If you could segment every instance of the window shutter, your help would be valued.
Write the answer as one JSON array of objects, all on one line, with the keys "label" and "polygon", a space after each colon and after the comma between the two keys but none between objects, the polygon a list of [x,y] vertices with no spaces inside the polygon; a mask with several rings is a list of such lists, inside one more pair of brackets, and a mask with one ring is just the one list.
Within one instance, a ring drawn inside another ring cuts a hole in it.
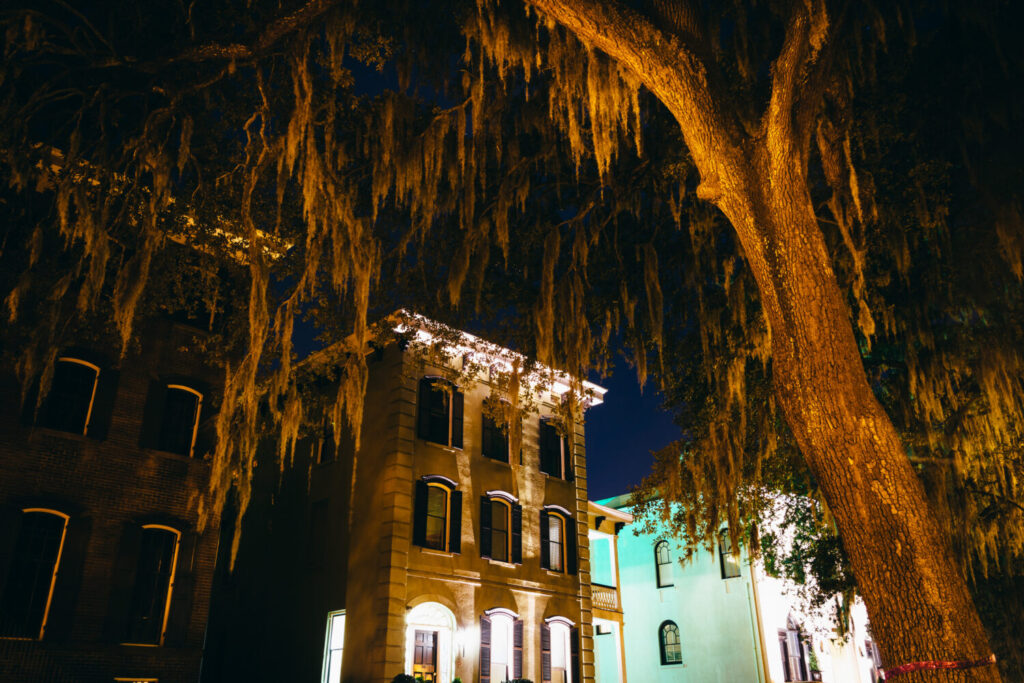
[{"label": "window shutter", "polygon": [[542,683],[551,683],[552,674],[551,661],[551,639],[550,626],[546,623],[541,623],[541,657]]},{"label": "window shutter", "polygon": [[120,373],[116,370],[104,368],[99,373],[92,410],[86,433],[89,437],[99,440],[106,440],[109,431],[116,396]]},{"label": "window shutter", "polygon": [[432,382],[431,378],[422,378],[419,382],[418,417],[418,437],[425,440],[431,439],[430,430],[430,403],[432,391]]},{"label": "window shutter", "polygon": [[570,650],[571,670],[572,680],[577,683],[581,680],[580,675],[580,634],[578,626],[570,629]]},{"label": "window shutter", "polygon": [[574,481],[575,476],[574,469],[573,444],[573,439],[566,437],[560,437],[559,439],[562,449],[564,479],[567,481]]},{"label": "window shutter", "polygon": [[108,640],[117,643],[122,642],[126,637],[128,614],[132,594],[134,587],[142,534],[141,526],[132,522],[126,522],[123,528],[121,538],[110,581],[111,590],[106,622],[106,636]]},{"label": "window shutter", "polygon": [[167,388],[163,382],[156,380],[150,380],[145,406],[144,405],[142,430],[140,436],[140,446],[144,448],[158,448],[163,418],[164,406]]},{"label": "window shutter", "polygon": [[463,425],[464,403],[464,394],[452,386],[452,404],[451,427],[451,446],[455,448],[463,448]]},{"label": "window shutter", "polygon": [[194,532],[183,532],[179,545],[177,565],[175,573],[172,598],[165,636],[165,645],[181,647],[185,645],[188,637],[188,628],[191,621],[195,580],[195,569],[198,535]]},{"label": "window shutter", "polygon": [[413,544],[423,547],[426,546],[427,489],[428,485],[422,480],[415,481],[415,494],[413,520]]},{"label": "window shutter", "polygon": [[490,683],[491,664],[490,657],[491,633],[491,622],[488,616],[482,615],[480,622],[480,679],[481,683]]},{"label": "window shutter", "polygon": [[513,504],[511,514],[511,561],[516,564],[522,564],[522,506],[518,504]]},{"label": "window shutter", "polygon": [[450,492],[450,505],[449,534],[449,551],[453,553],[461,553],[461,532],[462,510],[462,492],[455,490]]},{"label": "window shutter", "polygon": [[524,640],[523,633],[523,621],[520,619],[515,619],[513,633],[513,677],[516,679],[521,679],[523,674],[523,644]]},{"label": "window shutter", "polygon": [[549,524],[548,515],[547,511],[541,509],[540,516],[540,558],[541,568],[546,569],[550,568]]},{"label": "window shutter", "polygon": [[540,455],[540,470],[545,473],[554,476],[558,476],[558,459],[560,458],[559,447],[559,436],[551,420],[541,420],[540,425],[539,443]]},{"label": "window shutter", "polygon": [[486,496],[481,496],[480,501],[480,536],[479,540],[480,556],[488,558],[492,555],[492,520],[490,499]]},{"label": "window shutter", "polygon": [[64,641],[70,638],[78,596],[80,591],[86,553],[91,532],[92,519],[80,516],[71,516],[67,523],[65,538],[57,571],[57,576],[51,606],[44,633],[44,639],[48,641]]},{"label": "window shutter", "polygon": [[566,572],[569,574],[577,574],[577,528],[576,521],[571,518],[567,518],[565,526],[565,550]]},{"label": "window shutter", "polygon": [[3,595],[7,577],[10,567],[13,562],[17,539],[21,523],[22,513],[20,509],[12,506],[0,506],[0,599]]}]

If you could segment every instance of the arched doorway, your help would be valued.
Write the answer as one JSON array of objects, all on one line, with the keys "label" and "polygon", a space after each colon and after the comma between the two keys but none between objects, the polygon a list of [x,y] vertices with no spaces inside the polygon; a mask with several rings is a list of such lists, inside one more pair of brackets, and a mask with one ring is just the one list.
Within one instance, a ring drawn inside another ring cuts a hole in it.
[{"label": "arched doorway", "polygon": [[405,670],[413,676],[421,676],[426,683],[452,683],[454,663],[453,640],[456,624],[454,614],[444,605],[434,602],[427,602],[418,605],[409,612],[406,618],[406,661]]}]

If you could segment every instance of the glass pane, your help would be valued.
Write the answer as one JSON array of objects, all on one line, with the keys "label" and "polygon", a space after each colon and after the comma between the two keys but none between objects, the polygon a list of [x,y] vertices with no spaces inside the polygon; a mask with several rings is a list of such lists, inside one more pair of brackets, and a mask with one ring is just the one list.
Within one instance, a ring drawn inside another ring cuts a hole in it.
[{"label": "glass pane", "polygon": [[447,491],[439,486],[428,486],[427,491],[426,545],[430,548],[444,550],[445,546],[447,519]]},{"label": "glass pane", "polygon": [[167,598],[173,571],[174,552],[177,541],[177,535],[168,529],[147,528],[142,533],[135,583],[131,599],[127,631],[126,642],[159,644],[161,638]]},{"label": "glass pane", "polygon": [[186,390],[169,388],[166,395],[160,435],[159,449],[182,455],[190,455],[199,405],[199,396]]},{"label": "glass pane", "polygon": [[562,531],[561,518],[556,515],[552,514],[548,516],[549,524],[549,556],[551,569],[557,571],[562,571],[563,567],[562,558]]},{"label": "glass pane", "polygon": [[492,524],[492,540],[491,557],[496,560],[501,561],[508,561],[508,521],[509,507],[500,501],[491,500]]},{"label": "glass pane", "polygon": [[15,546],[15,551],[2,601],[0,601],[0,636],[30,638],[39,638],[66,520],[58,515],[42,512],[31,512],[22,514],[22,523]]},{"label": "glass pane", "polygon": [[58,361],[55,366],[50,390],[47,395],[43,412],[43,425],[49,428],[80,434],[85,433],[86,422],[97,376],[96,370],[86,365],[69,361]]}]

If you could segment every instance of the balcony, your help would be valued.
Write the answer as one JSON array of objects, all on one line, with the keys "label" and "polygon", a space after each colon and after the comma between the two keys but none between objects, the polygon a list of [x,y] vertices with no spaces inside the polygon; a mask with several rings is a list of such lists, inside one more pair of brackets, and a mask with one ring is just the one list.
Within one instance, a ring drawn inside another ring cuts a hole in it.
[{"label": "balcony", "polygon": [[592,585],[592,600],[593,606],[599,609],[614,611],[618,611],[619,609],[617,589],[598,585]]}]

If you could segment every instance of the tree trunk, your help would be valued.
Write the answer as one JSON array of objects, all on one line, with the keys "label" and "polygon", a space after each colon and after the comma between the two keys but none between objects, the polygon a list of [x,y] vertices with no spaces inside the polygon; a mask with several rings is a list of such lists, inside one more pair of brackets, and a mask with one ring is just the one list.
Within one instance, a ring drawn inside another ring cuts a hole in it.
[{"label": "tree trunk", "polygon": [[[778,401],[835,518],[887,668],[913,662],[983,660],[992,652],[947,538],[937,523],[892,423],[869,388],[852,328],[850,313],[844,301],[814,211],[807,184],[806,130],[798,130],[794,107],[801,66],[815,57],[809,38],[816,18],[796,10],[782,52],[773,67],[773,91],[760,137],[750,138],[723,109],[705,66],[678,37],[661,33],[644,19],[608,0],[525,0],[585,41],[632,70],[677,119],[702,180],[697,194],[716,204],[733,224],[755,277],[771,332],[774,379]],[[999,682],[998,669],[989,665],[966,670],[924,670],[903,675],[901,681]]]}]

